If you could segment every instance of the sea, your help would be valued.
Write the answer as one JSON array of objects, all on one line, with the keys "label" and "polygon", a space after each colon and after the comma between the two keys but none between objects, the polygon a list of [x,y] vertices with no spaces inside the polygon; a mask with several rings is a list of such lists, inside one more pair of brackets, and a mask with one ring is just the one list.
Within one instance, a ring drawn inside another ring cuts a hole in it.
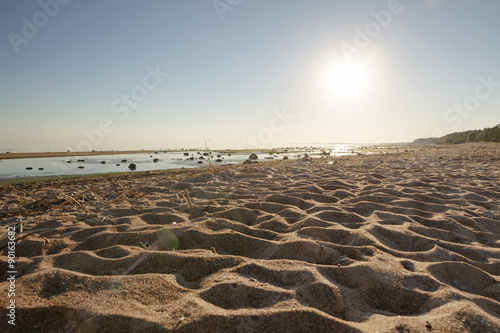
[{"label": "sea", "polygon": [[[11,179],[28,177],[65,176],[114,173],[121,172],[128,172],[207,167],[211,164],[217,165],[241,164],[248,159],[251,152],[247,150],[229,154],[223,151],[212,151],[209,156],[203,156],[204,151],[197,151],[180,150],[176,151],[159,151],[152,153],[115,154],[111,152],[107,155],[95,155],[68,157],[58,157],[11,159],[0,159],[0,179]],[[306,153],[312,158],[317,158],[327,156],[339,156],[353,154],[360,145],[346,144],[334,144],[321,146],[304,145],[287,148],[277,148],[274,153],[263,153],[256,149],[257,162],[288,159],[295,159],[304,157]],[[0,149],[0,153],[11,152],[9,153],[27,152],[26,150]],[[135,170],[130,170],[129,165],[136,164]]]}]

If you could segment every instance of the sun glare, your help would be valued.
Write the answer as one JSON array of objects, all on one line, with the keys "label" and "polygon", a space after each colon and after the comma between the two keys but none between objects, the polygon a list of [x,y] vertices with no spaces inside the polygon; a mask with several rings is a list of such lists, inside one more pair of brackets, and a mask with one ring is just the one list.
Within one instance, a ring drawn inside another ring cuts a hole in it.
[{"label": "sun glare", "polygon": [[342,61],[329,66],[324,73],[324,86],[328,95],[332,95],[341,98],[348,98],[346,99],[357,97],[364,93],[368,90],[371,77],[371,74],[367,65],[361,63]]}]

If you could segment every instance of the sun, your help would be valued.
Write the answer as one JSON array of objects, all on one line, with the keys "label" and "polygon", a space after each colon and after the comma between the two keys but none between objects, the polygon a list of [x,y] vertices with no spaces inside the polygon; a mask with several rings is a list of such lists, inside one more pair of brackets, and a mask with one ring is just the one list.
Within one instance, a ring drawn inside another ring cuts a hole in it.
[{"label": "sun", "polygon": [[361,96],[362,94],[366,93],[370,85],[371,78],[371,74],[368,64],[350,61],[341,61],[330,65],[324,71],[323,85],[328,95],[344,99],[350,99]]}]

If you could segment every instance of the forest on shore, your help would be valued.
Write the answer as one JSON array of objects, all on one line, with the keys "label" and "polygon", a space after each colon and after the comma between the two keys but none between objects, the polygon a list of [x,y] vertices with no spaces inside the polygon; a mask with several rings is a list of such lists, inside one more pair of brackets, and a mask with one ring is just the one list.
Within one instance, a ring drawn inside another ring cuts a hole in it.
[{"label": "forest on shore", "polygon": [[456,132],[437,138],[420,138],[413,141],[413,144],[456,144],[474,142],[500,142],[500,124],[490,128],[485,128],[481,130],[472,130],[461,132]]}]

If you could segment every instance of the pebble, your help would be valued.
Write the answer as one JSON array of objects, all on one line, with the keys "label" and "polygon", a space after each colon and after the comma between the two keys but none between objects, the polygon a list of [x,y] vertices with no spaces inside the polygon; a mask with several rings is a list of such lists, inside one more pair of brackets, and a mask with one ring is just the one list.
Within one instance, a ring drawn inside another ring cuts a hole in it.
[{"label": "pebble", "polygon": [[486,217],[491,219],[495,219],[495,214],[491,211],[485,211],[484,210],[483,215]]}]

